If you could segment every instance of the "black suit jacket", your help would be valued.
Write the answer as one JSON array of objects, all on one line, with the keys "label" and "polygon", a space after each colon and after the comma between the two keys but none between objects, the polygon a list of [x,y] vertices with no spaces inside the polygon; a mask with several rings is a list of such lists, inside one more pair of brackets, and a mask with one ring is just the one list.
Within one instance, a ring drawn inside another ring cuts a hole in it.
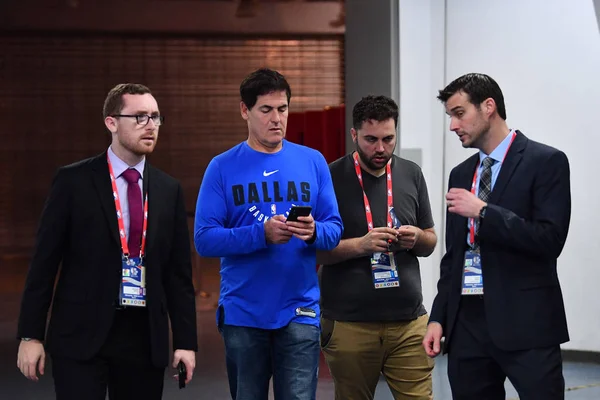
[{"label": "black suit jacket", "polygon": [[[485,215],[480,225],[479,236],[483,273],[485,315],[490,336],[495,345],[506,351],[521,350],[556,345],[569,340],[562,295],[557,274],[557,261],[567,238],[571,208],[569,163],[565,154],[557,149],[530,140],[518,131],[517,135],[508,152],[490,197]],[[447,213],[446,240],[446,253],[441,262],[441,275],[438,284],[438,293],[433,303],[430,320],[442,323],[445,337],[445,352],[452,348],[452,332],[456,322],[461,296],[462,269],[467,248],[467,219],[455,214]],[[463,188],[469,191],[480,154],[475,154],[452,170],[449,180],[449,188]]]},{"label": "black suit jacket", "polygon": [[[48,309],[53,298],[52,314],[48,328],[46,348],[51,354],[85,361],[96,355],[105,341],[112,323],[120,288],[121,272],[121,251],[115,207],[109,175],[106,152],[98,156],[58,169],[43,211],[36,239],[35,247],[23,295],[17,336],[44,340]],[[146,162],[143,179],[149,202],[146,259],[147,306],[153,365],[160,367],[167,366],[169,359],[169,316],[172,324],[174,349],[197,350],[195,299],[191,273],[190,243],[182,189],[176,180]],[[56,275],[62,261],[60,275],[53,294]]]}]

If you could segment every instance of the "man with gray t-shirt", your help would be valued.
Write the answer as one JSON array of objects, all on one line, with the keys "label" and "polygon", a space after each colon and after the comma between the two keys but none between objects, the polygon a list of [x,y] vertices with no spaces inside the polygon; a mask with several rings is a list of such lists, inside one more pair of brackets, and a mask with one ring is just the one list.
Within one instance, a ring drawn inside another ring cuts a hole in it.
[{"label": "man with gray t-shirt", "polygon": [[423,303],[418,257],[426,257],[432,253],[437,242],[425,180],[420,169],[416,164],[393,155],[397,138],[398,107],[393,100],[384,96],[366,96],[353,108],[353,126],[351,132],[356,151],[333,162],[330,169],[344,229],[341,243],[332,251],[318,253],[318,262],[323,265],[321,269],[322,348],[334,381],[336,399],[373,400],[379,376],[383,374],[395,398],[432,399],[432,361],[426,354],[421,344],[427,327],[427,316]]}]

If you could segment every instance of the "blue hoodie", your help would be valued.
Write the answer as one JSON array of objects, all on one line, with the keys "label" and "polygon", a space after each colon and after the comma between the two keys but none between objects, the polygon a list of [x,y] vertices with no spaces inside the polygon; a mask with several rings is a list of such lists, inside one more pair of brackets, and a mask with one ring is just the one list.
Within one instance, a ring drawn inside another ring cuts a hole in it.
[{"label": "blue hoodie", "polygon": [[[267,329],[275,329],[287,326],[291,321],[318,326],[320,313],[319,306],[320,293],[316,271],[316,250],[333,250],[338,244],[342,234],[342,224],[328,166],[323,156],[318,151],[283,140],[283,148],[276,153],[264,153],[251,149],[246,141],[215,157],[208,165],[200,189],[196,207],[194,241],[198,253],[205,257],[221,257],[221,284],[219,304],[224,309],[224,324]],[[286,217],[292,205],[310,205],[315,222],[316,239],[311,245],[293,236],[287,244],[267,244],[263,224],[274,215],[282,214]],[[296,316],[298,306],[315,310],[316,317]]]}]

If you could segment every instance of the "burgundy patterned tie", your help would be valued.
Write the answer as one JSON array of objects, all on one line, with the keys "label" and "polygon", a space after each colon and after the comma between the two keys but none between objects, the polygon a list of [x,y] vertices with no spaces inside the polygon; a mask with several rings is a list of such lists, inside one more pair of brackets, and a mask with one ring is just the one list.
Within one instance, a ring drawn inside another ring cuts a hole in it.
[{"label": "burgundy patterned tie", "polygon": [[130,257],[138,257],[140,253],[141,240],[143,225],[143,212],[141,191],[138,182],[140,175],[136,169],[128,169],[120,175],[128,182],[127,192],[129,215],[129,229],[128,244],[130,255]]}]

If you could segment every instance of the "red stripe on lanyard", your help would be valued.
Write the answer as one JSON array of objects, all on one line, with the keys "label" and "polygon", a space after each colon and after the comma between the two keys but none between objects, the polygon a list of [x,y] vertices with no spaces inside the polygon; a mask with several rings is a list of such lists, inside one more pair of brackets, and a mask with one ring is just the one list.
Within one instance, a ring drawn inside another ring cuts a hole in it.
[{"label": "red stripe on lanyard", "polygon": [[[373,219],[370,204],[364,189],[363,181],[362,177],[362,173],[358,159],[358,154],[356,151],[353,155],[356,174],[360,184],[363,191],[363,197],[368,228],[370,232],[373,228]],[[387,203],[388,207],[387,211],[387,226],[392,229],[392,219],[389,211],[393,206],[392,178],[391,171],[391,162],[388,162],[386,166],[387,195]]]},{"label": "red stripe on lanyard", "polygon": [[[469,229],[470,227],[469,236],[469,243],[472,248],[475,242],[475,222],[473,218],[469,218]],[[471,193],[476,194],[476,184],[478,175],[478,171],[481,161],[479,161],[475,170],[471,188]],[[514,140],[517,134],[514,131],[507,149],[503,158],[501,163],[503,163]]]},{"label": "red stripe on lanyard", "polygon": [[[110,177],[117,214],[119,233],[123,255],[128,258],[130,253],[129,252],[125,231],[124,223],[122,215],[122,211],[114,174],[110,159],[107,154],[108,165]],[[148,209],[148,197],[146,193],[144,205],[144,217],[143,228],[140,252],[140,258],[143,258],[146,245],[146,240]]]}]

